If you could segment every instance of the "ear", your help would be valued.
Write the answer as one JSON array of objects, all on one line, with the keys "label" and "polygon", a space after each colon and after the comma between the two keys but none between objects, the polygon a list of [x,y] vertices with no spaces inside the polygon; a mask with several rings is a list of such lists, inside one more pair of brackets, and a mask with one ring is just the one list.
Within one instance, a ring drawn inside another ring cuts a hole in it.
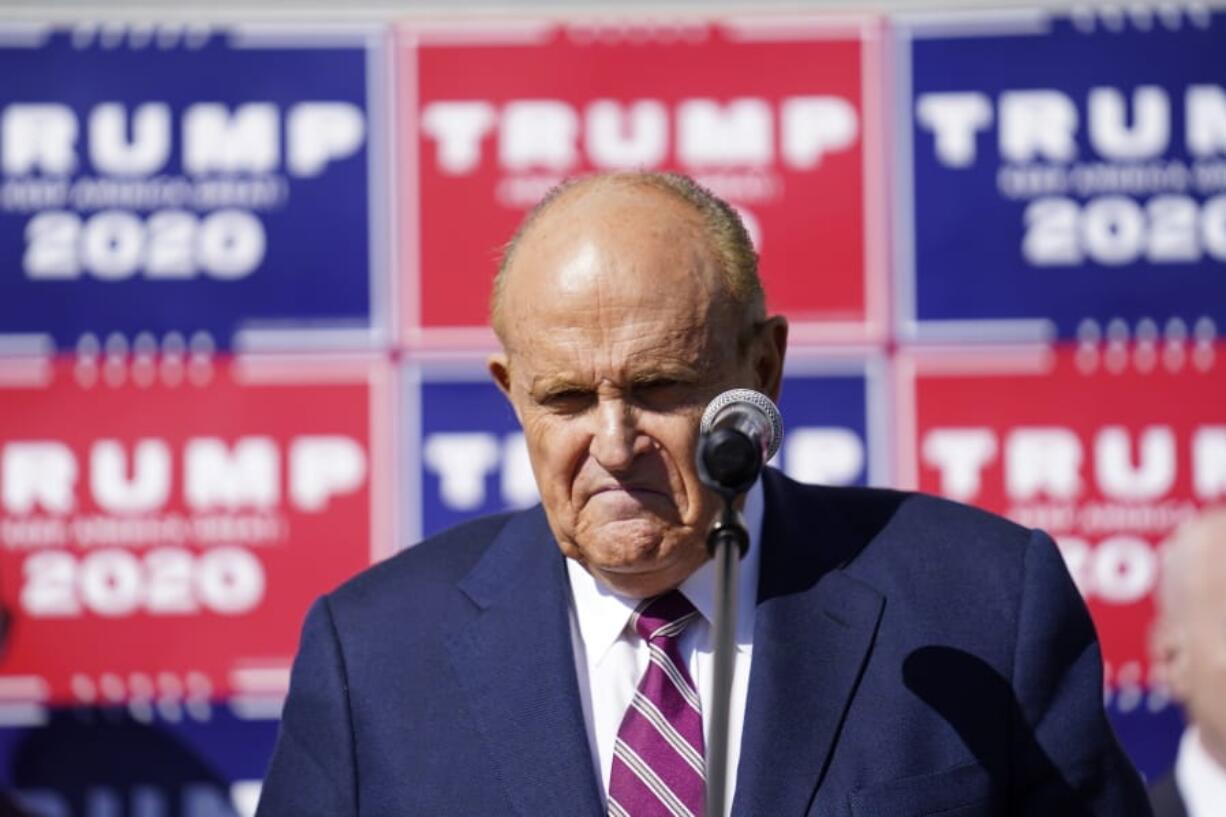
[{"label": "ear", "polygon": [[491,354],[487,361],[487,369],[495,384],[507,399],[511,400],[510,369],[508,356],[502,352]]},{"label": "ear", "polygon": [[755,340],[753,367],[757,390],[767,395],[774,401],[778,401],[781,389],[782,375],[786,351],[788,332],[788,326],[786,318],[782,316],[773,316],[764,321]]},{"label": "ear", "polygon": [[1186,702],[1189,690],[1190,658],[1187,643],[1186,627],[1161,617],[1154,625],[1150,635],[1150,645],[1151,661],[1160,668],[1174,699],[1182,703]]}]

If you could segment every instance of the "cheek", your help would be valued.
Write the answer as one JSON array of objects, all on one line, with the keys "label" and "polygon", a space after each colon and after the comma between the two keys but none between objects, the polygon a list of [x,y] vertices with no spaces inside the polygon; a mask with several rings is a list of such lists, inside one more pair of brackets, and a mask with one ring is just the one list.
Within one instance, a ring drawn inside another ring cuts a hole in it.
[{"label": "cheek", "polygon": [[585,455],[586,447],[582,434],[576,429],[563,422],[556,421],[551,418],[538,418],[525,421],[524,430],[533,471],[543,499],[548,503],[569,495],[577,465]]},{"label": "cheek", "polygon": [[[1224,637],[1215,646],[1210,660],[1206,662],[1207,672],[1212,675],[1217,689],[1226,691],[1226,637]],[[1221,696],[1222,707],[1226,707],[1226,693]]]},{"label": "cheek", "polygon": [[1213,706],[1226,711],[1226,695],[1220,695],[1216,690],[1226,689],[1226,637],[1212,641],[1202,636],[1201,641],[1192,645],[1193,650],[1188,657],[1188,682],[1203,698],[1205,690],[1215,690],[1211,697],[1217,702]]},{"label": "cheek", "polygon": [[1221,648],[1211,665],[1207,663],[1202,669],[1202,676],[1196,679],[1197,716],[1213,724],[1216,730],[1226,735],[1226,695],[1221,694],[1226,687],[1226,648]]},{"label": "cheek", "polygon": [[692,497],[696,492],[701,491],[701,484],[698,477],[695,462],[695,453],[697,445],[697,436],[694,430],[697,426],[698,420],[679,420],[674,417],[656,424],[644,423],[643,432],[652,438],[669,463],[673,479],[678,483],[676,487]]}]

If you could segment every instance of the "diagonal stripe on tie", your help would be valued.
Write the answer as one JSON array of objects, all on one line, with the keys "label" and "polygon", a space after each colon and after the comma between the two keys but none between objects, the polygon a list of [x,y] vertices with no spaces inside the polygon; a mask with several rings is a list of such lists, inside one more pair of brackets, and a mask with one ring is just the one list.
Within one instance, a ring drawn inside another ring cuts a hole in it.
[{"label": "diagonal stripe on tie", "polygon": [[608,814],[614,817],[702,817],[705,791],[704,748],[700,700],[675,640],[698,614],[682,594],[675,590],[641,604],[630,620],[636,631],[649,645],[651,658],[634,697],[625,714],[616,739],[610,784]]},{"label": "diagonal stripe on tie", "polygon": [[701,753],[687,740],[678,732],[676,727],[669,721],[653,702],[644,697],[641,693],[637,693],[632,703],[634,707],[660,734],[675,751],[700,775],[705,774],[704,765],[704,760]]},{"label": "diagonal stripe on tie", "polygon": [[656,645],[651,645],[651,661],[659,666],[661,670],[690,706],[696,711],[701,711],[701,704],[697,694],[688,680],[688,676],[683,676],[669,655]]},{"label": "diagonal stripe on tie", "polygon": [[630,817],[629,813],[620,804],[617,800],[612,797],[610,797],[608,801],[608,813],[609,817]]},{"label": "diagonal stripe on tie", "polygon": [[623,741],[618,739],[615,744],[615,756],[653,796],[669,813],[681,817],[696,817],[678,795],[657,773],[655,769],[650,765]]}]

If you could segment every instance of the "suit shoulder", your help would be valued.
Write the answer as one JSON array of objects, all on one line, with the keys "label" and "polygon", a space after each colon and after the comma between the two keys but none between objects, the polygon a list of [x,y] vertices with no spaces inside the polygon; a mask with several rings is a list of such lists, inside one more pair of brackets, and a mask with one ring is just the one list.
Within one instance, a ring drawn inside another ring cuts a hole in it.
[{"label": "suit shoulder", "polygon": [[[866,545],[849,565],[850,571],[882,589],[897,600],[909,600],[912,610],[946,608],[981,612],[995,610],[1002,622],[1012,619],[1026,579],[1035,532],[995,514],[946,499],[920,493],[866,489],[840,490],[833,501],[841,505],[849,527],[856,529]],[[950,601],[955,594],[960,601]]]},{"label": "suit shoulder", "polygon": [[970,545],[982,547],[985,542],[999,542],[1002,546],[1024,549],[1032,534],[1031,530],[999,515],[951,500],[923,493],[885,488],[800,485],[789,480],[794,489],[811,494],[809,499],[817,502],[839,516],[850,529],[863,536],[866,542],[883,533],[902,534],[911,542],[920,541],[930,547],[962,547]]},{"label": "suit shoulder", "polygon": [[975,507],[947,499],[921,493],[904,493],[904,501],[900,504],[897,522],[918,535],[944,540],[972,538],[981,546],[986,541],[998,542],[1002,545],[1024,548],[1031,536],[1032,531],[1000,515]]},{"label": "suit shoulder", "polygon": [[468,521],[429,537],[366,569],[342,584],[327,596],[333,609],[349,610],[373,607],[381,608],[391,604],[401,604],[414,599],[424,600],[441,591],[449,590],[470,571],[502,529],[514,517],[515,513],[499,513]]},{"label": "suit shoulder", "polygon": [[953,570],[970,576],[1003,571],[1012,576],[1020,574],[1035,532],[998,515],[954,501],[921,493],[882,488],[797,485],[789,481],[783,494],[785,512],[793,517],[790,526],[794,536],[825,529],[830,535],[822,537],[823,546],[840,550],[835,560],[842,565],[856,563],[862,568],[881,568],[893,571],[906,571],[936,564],[951,566]]}]

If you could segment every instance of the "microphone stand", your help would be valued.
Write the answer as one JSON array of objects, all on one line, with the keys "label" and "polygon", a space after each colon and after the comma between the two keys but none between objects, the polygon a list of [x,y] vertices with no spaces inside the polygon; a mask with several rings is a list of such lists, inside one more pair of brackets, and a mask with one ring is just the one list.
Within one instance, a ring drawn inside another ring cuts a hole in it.
[{"label": "microphone stand", "polygon": [[715,561],[716,603],[713,625],[713,655],[712,704],[706,745],[706,798],[705,817],[725,817],[727,813],[728,737],[730,700],[736,647],[737,595],[740,560],[748,550],[749,536],[743,519],[734,506],[735,499],[749,490],[759,478],[763,466],[777,451],[782,435],[782,421],[777,408],[769,397],[750,389],[732,389],[721,394],[708,404],[701,419],[699,444],[695,453],[695,462],[700,480],[723,500],[722,513],[708,533],[708,550]]},{"label": "microphone stand", "polygon": [[724,507],[721,515],[709,532],[707,546],[716,564],[716,605],[713,626],[714,665],[712,695],[713,710],[710,714],[706,755],[706,817],[724,817],[726,810],[729,711],[736,645],[737,595],[740,560],[748,550],[749,536],[743,518],[733,505],[735,494],[723,493]]}]

